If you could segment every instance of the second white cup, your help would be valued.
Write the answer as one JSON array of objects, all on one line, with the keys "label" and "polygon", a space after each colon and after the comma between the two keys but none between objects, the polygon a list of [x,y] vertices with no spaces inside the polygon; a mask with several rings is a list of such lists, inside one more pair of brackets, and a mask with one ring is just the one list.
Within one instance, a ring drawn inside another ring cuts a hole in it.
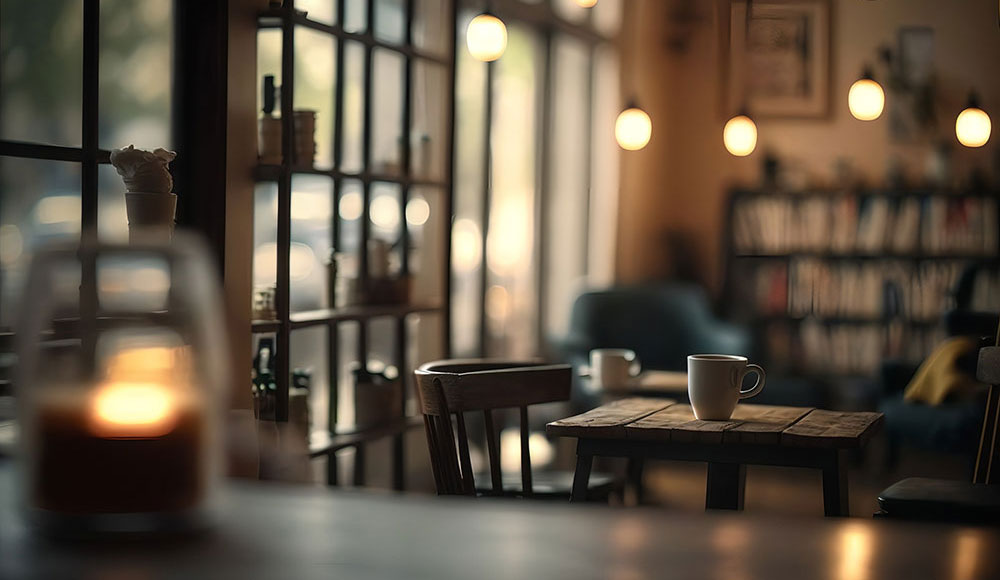
[{"label": "second white cup", "polygon": [[603,348],[590,350],[590,368],[592,380],[596,382],[596,386],[606,389],[620,389],[626,387],[631,378],[639,374],[640,370],[640,364],[634,351],[627,349],[617,349]]}]

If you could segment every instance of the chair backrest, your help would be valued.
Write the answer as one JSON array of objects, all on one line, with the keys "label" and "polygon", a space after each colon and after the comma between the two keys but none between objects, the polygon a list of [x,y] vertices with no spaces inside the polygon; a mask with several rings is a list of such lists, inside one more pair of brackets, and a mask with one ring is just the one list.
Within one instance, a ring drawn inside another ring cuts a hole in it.
[{"label": "chair backrest", "polygon": [[[538,404],[569,400],[573,372],[569,365],[475,359],[439,361],[425,364],[415,371],[416,384],[422,410],[436,488],[439,495],[476,494],[464,413],[479,411],[483,412],[493,495],[503,494],[499,437],[495,427],[493,410],[518,407],[520,415],[521,473],[523,494],[532,494],[529,440],[528,406]],[[452,416],[457,427],[458,450],[455,446],[456,434],[453,430]]]},{"label": "chair backrest", "polygon": [[973,483],[994,484],[1000,483],[1000,346],[994,346],[980,349],[977,377],[979,381],[990,384],[980,444],[976,460]]}]

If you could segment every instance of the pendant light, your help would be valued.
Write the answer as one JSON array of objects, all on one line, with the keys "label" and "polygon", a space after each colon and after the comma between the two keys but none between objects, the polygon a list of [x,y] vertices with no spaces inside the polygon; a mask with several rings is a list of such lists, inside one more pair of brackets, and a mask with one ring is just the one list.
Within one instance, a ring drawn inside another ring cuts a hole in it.
[{"label": "pendant light", "polygon": [[970,93],[966,108],[957,115],[955,129],[957,138],[962,145],[972,148],[981,147],[988,142],[991,132],[991,121],[986,112],[980,108],[977,97],[974,93]]},{"label": "pendant light", "polygon": [[651,120],[648,114],[636,105],[633,99],[618,116],[615,123],[615,136],[620,148],[631,151],[640,150],[647,145],[651,137]]},{"label": "pendant light", "polygon": [[468,25],[466,33],[467,46],[472,56],[478,60],[485,62],[495,61],[503,55],[507,44],[507,32],[505,24],[498,17],[487,11],[473,18]]},{"label": "pendant light", "polygon": [[[749,115],[745,105],[739,113],[728,120],[723,129],[723,138],[724,146],[730,154],[739,157],[744,157],[749,155],[755,150],[757,142],[757,128],[755,123]],[[748,51],[751,13],[752,9],[752,0],[747,0],[744,27],[744,54]],[[745,99],[746,97],[746,84],[745,73],[746,67],[742,67],[744,77],[742,85]]]},{"label": "pendant light", "polygon": [[742,157],[749,155],[754,151],[757,141],[757,131],[756,124],[744,110],[741,113],[731,118],[726,124],[723,131],[723,136],[724,144],[729,153],[735,156]]},{"label": "pendant light", "polygon": [[591,8],[595,6],[598,0],[576,0],[576,4],[581,7],[586,8]]},{"label": "pendant light", "polygon": [[[618,115],[615,122],[615,137],[618,144],[622,149],[629,151],[635,151],[643,149],[650,141],[652,130],[652,124],[650,116],[637,105],[637,100],[634,96],[626,101],[625,107]],[[633,54],[638,54],[640,49],[638,42],[638,35],[633,32],[623,36],[627,38],[632,38]],[[625,70],[622,77],[631,79],[632,70]]]},{"label": "pendant light", "polygon": [[861,78],[851,85],[848,96],[848,105],[851,113],[857,120],[868,121],[877,119],[883,111],[885,98],[883,88],[874,80],[871,68],[866,66]]}]

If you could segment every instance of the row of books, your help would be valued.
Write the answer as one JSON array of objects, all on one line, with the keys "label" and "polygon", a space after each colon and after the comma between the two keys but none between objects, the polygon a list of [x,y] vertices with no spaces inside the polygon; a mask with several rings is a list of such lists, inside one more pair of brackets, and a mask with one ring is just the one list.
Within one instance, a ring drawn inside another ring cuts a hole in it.
[{"label": "row of books", "polygon": [[735,249],[738,254],[783,254],[801,252],[872,255],[925,253],[931,255],[996,255],[998,248],[998,204],[993,198],[932,195],[920,197],[866,196],[842,194],[826,196],[781,197],[755,196],[739,200],[735,205],[732,223]]},{"label": "row of books", "polygon": [[948,306],[952,289],[965,264],[958,261],[928,262],[915,263],[910,261],[853,263],[837,263],[807,258],[792,260],[788,277],[788,313],[795,317],[816,316],[873,319],[899,317],[915,321],[930,321],[938,319]]},{"label": "row of books", "polygon": [[[815,258],[796,258],[786,262],[761,264],[738,270],[737,279],[750,279],[749,296],[741,291],[738,295],[751,300],[742,313],[751,312],[749,318],[789,316],[795,318],[811,317],[874,320],[890,318],[902,318],[914,321],[936,321],[950,304],[952,290],[965,264],[960,261],[916,262],[905,260],[881,262],[833,262]],[[1000,278],[984,277],[978,284],[983,287],[976,295],[997,296],[1000,289]]]},{"label": "row of books", "polygon": [[969,307],[972,311],[987,312],[1000,312],[1000,270],[994,270],[984,269],[977,273],[973,283],[973,290]]},{"label": "row of books", "polygon": [[902,324],[878,325],[841,325],[831,326],[815,321],[803,321],[789,348],[794,354],[793,359],[805,370],[811,373],[828,373],[836,375],[870,375],[877,373],[883,360],[888,358],[905,360],[916,363],[922,361],[927,354],[944,339],[944,332],[940,329],[915,330]]}]

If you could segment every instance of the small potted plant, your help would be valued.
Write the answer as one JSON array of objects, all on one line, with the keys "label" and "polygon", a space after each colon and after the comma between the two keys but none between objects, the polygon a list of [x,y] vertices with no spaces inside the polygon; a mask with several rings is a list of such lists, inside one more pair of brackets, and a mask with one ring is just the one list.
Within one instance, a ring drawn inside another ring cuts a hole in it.
[{"label": "small potted plant", "polygon": [[142,237],[169,240],[172,236],[176,211],[177,195],[172,193],[173,181],[168,168],[169,163],[176,158],[176,153],[159,148],[151,152],[130,146],[112,151],[110,157],[111,163],[122,177],[127,191],[125,195],[130,241]]}]

